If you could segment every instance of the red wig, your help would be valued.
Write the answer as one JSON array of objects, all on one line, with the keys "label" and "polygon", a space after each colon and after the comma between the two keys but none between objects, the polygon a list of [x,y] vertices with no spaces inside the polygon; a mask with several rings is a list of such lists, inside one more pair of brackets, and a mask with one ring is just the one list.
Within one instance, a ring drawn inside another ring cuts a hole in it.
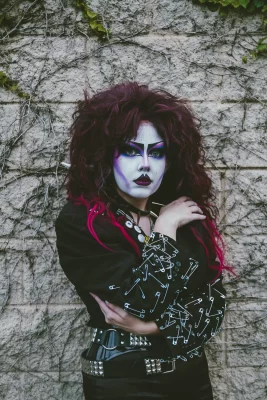
[{"label": "red wig", "polygon": [[[118,198],[113,173],[113,158],[115,148],[129,140],[136,138],[139,126],[142,121],[150,121],[155,127],[165,142],[167,149],[167,159],[169,167],[163,178],[160,188],[150,197],[150,201],[167,204],[182,196],[189,196],[201,207],[207,218],[202,222],[204,234],[200,234],[191,222],[190,228],[197,239],[204,246],[210,268],[218,269],[218,273],[223,269],[232,269],[225,265],[223,254],[224,245],[216,223],[218,211],[213,203],[212,182],[205,170],[205,155],[202,143],[202,139],[198,128],[199,124],[185,99],[174,96],[163,90],[150,90],[147,85],[141,85],[135,82],[128,82],[114,86],[91,97],[85,92],[85,100],[78,102],[78,108],[74,115],[74,122],[71,128],[72,138],[70,148],[70,160],[71,166],[68,172],[66,184],[69,198],[77,202],[81,202],[87,206],[88,214],[87,226],[96,239],[100,242],[93,228],[93,221],[96,215],[105,211],[110,219],[130,242],[138,253],[137,245],[131,239],[124,228],[118,223],[109,209],[109,205]],[[215,255],[219,259],[220,267],[210,264]]]}]

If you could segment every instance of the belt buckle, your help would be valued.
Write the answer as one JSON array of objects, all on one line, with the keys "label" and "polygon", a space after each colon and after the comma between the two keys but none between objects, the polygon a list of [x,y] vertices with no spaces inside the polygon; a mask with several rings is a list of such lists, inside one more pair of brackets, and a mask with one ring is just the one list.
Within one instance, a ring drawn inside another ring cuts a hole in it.
[{"label": "belt buckle", "polygon": [[175,369],[176,371],[176,366],[175,361],[177,360],[174,359],[170,360],[164,360],[165,362],[173,364],[171,366],[172,369],[164,372],[162,370],[162,374],[170,373],[174,371]]},{"label": "belt buckle", "polygon": [[[117,345],[113,347],[108,347],[103,344],[102,343],[102,347],[103,347],[108,350],[112,350],[117,348],[119,346]],[[106,332],[111,331],[116,331],[114,332],[118,333],[116,329],[112,328],[108,329],[107,328]]]}]

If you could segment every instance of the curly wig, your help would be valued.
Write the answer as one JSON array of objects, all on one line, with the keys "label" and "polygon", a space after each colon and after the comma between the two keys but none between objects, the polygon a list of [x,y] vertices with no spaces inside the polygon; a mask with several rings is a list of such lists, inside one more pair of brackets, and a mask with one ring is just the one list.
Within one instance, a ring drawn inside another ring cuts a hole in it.
[{"label": "curly wig", "polygon": [[[223,253],[224,245],[216,223],[218,211],[213,203],[212,182],[205,169],[205,155],[199,128],[199,122],[194,115],[186,99],[172,95],[164,90],[156,89],[149,89],[147,85],[142,85],[135,82],[126,82],[112,87],[90,97],[86,92],[84,100],[79,102],[77,110],[74,114],[74,121],[71,128],[70,160],[71,166],[68,172],[66,185],[69,199],[86,205],[88,212],[87,226],[96,239],[105,247],[98,238],[93,228],[93,220],[98,213],[105,211],[110,218],[112,223],[116,225],[138,253],[137,245],[131,240],[126,231],[116,220],[109,208],[110,203],[119,201],[113,174],[113,161],[115,148],[132,139],[136,138],[139,125],[143,121],[148,121],[152,123],[164,140],[167,150],[167,160],[169,167],[163,178],[160,188],[150,197],[149,201],[167,204],[182,196],[189,196],[201,207],[207,218],[202,222],[204,234],[200,235],[194,223],[190,223],[190,228],[197,239],[204,246],[209,266],[219,272],[223,269],[232,269],[225,265]],[[216,255],[219,261],[219,265],[214,262]]]}]

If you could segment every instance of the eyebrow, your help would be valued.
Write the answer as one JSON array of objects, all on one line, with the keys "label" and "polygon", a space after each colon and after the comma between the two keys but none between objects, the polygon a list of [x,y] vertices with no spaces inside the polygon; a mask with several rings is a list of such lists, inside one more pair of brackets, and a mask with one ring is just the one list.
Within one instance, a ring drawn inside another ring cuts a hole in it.
[{"label": "eyebrow", "polygon": [[[144,144],[136,142],[130,141],[128,144],[132,145],[134,147],[138,148],[138,149],[143,151],[144,149]],[[148,145],[148,150],[149,150],[155,146],[161,144],[162,144],[162,147],[164,147],[164,141],[158,141],[160,142],[156,142]],[[158,147],[160,147],[159,145]]]}]

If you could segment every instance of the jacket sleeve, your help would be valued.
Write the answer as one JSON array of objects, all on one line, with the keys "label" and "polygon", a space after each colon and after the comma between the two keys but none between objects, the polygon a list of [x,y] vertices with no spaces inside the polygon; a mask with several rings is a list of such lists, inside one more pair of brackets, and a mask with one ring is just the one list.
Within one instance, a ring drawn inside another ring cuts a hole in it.
[{"label": "jacket sleeve", "polygon": [[100,240],[113,251],[107,250],[96,241],[86,227],[85,216],[78,213],[74,216],[62,212],[57,219],[56,224],[57,246],[60,263],[68,279],[73,283],[77,290],[83,290],[94,293],[102,298],[120,306],[130,313],[146,320],[153,320],[159,317],[182,289],[186,287],[189,279],[199,267],[199,261],[191,257],[186,246],[181,246],[172,239],[165,235],[153,232],[143,249],[141,260],[137,257],[119,230],[99,216],[96,219],[95,229]]},{"label": "jacket sleeve", "polygon": [[186,290],[173,301],[161,315],[160,318],[155,321],[164,336],[174,358],[184,358],[184,360],[195,355],[200,351],[202,346],[218,333],[224,317],[226,292],[222,285],[222,274],[212,283],[208,283],[191,293],[186,295]]}]

